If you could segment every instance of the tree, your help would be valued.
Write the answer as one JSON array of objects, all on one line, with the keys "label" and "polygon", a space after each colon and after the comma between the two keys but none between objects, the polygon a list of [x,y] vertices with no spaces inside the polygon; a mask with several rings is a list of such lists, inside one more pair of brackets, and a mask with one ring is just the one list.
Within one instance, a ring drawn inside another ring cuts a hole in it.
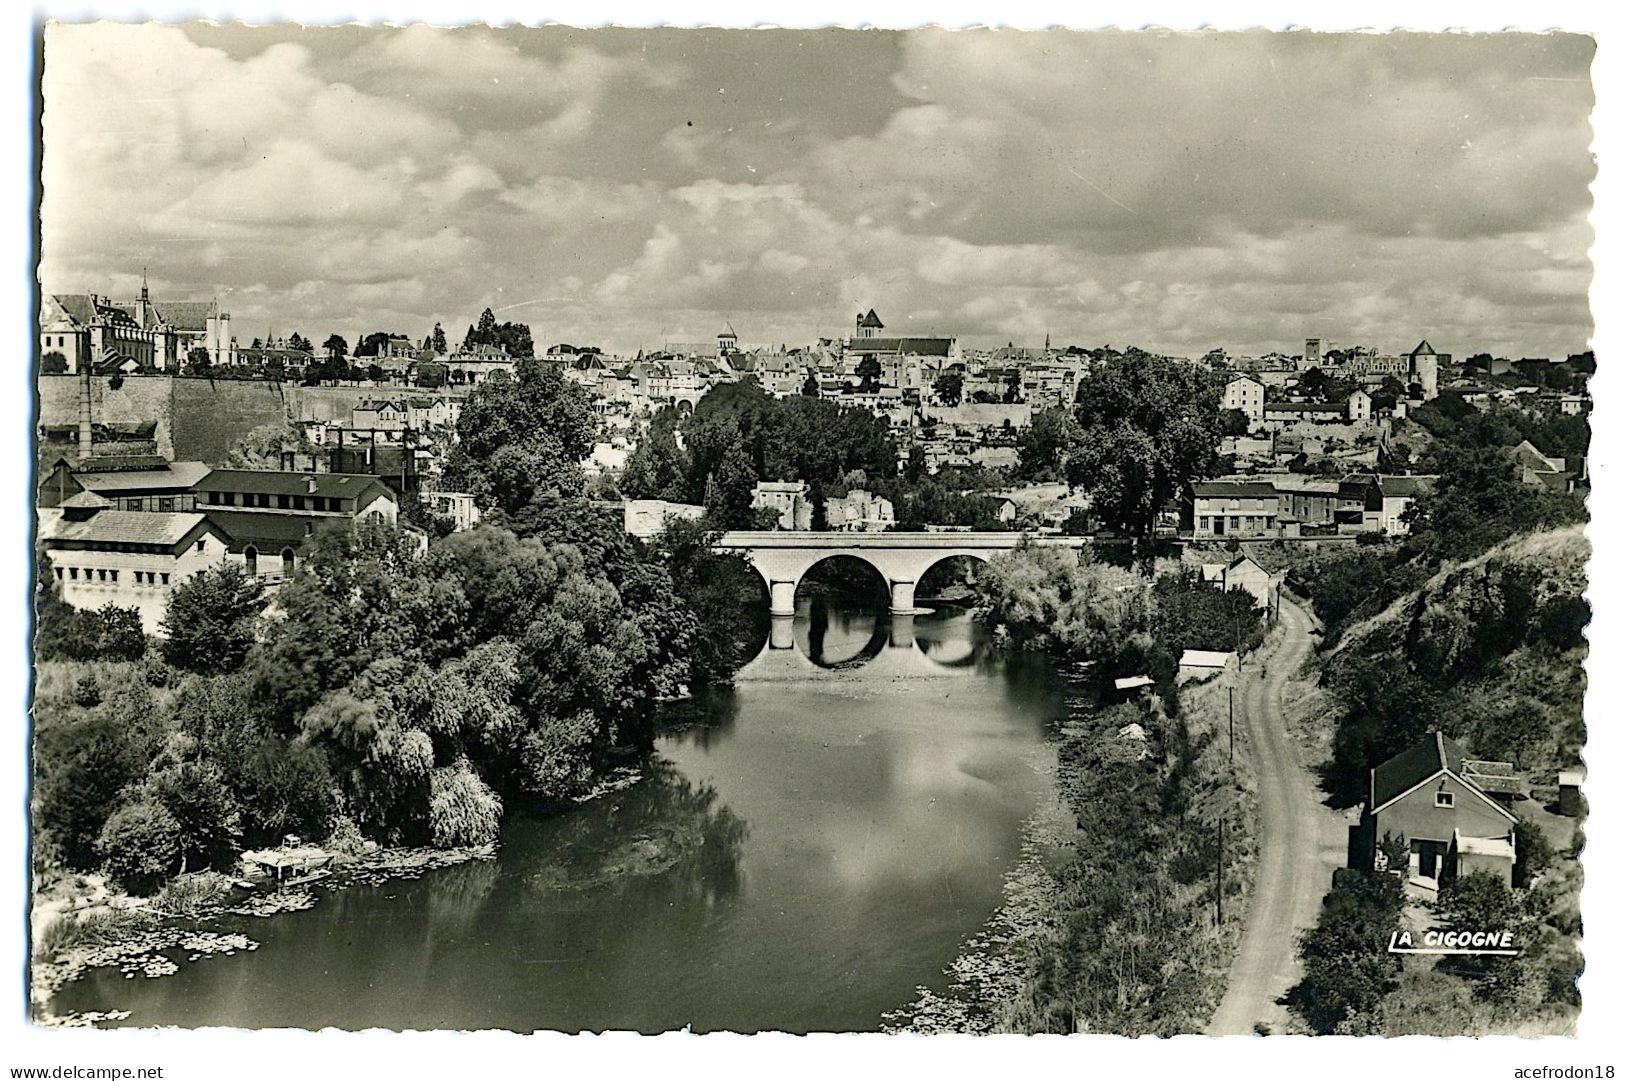
[{"label": "tree", "polygon": [[447,340],[441,324],[437,322],[434,326],[431,338],[430,346],[437,355],[445,355],[447,351]]},{"label": "tree", "polygon": [[1132,354],[1096,367],[1079,385],[1076,413],[1079,435],[1067,457],[1066,473],[1069,484],[1090,494],[1095,515],[1141,543],[1151,541],[1159,512],[1192,480],[1212,473],[1218,439],[1220,384],[1213,372],[1168,358]]},{"label": "tree", "polygon": [[517,511],[539,494],[580,496],[585,481],[580,464],[592,450],[597,421],[585,389],[563,378],[557,368],[532,357],[519,360],[511,378],[491,378],[475,387],[463,404],[457,424],[458,440],[449,457],[447,472],[455,484],[472,493],[483,509],[500,508],[511,514]]},{"label": "tree", "polygon": [[296,331],[289,336],[288,343],[288,348],[292,350],[307,353],[313,353],[314,350],[311,342]]},{"label": "tree", "polygon": [[1352,872],[1341,876],[1325,899],[1317,925],[1303,934],[1298,947],[1304,973],[1300,981],[1286,993],[1287,1004],[1318,1034],[1330,1034],[1370,1016],[1386,995],[1397,986],[1400,967],[1398,956],[1386,952],[1392,932],[1398,929],[1404,905],[1403,888],[1398,879],[1386,874]]},{"label": "tree", "polygon": [[755,523],[755,516],[752,506],[754,491],[758,478],[753,464],[741,441],[736,439],[728,445],[707,485],[704,502],[707,521],[715,530],[750,529]]},{"label": "tree", "polygon": [[344,358],[348,352],[348,344],[345,338],[335,333],[327,338],[323,345],[329,357],[336,358]]},{"label": "tree", "polygon": [[43,356],[41,362],[41,372],[48,375],[61,374],[67,374],[69,367],[66,357],[60,352],[52,350]]},{"label": "tree", "polygon": [[924,447],[917,443],[910,446],[906,463],[904,467],[904,479],[911,484],[919,482],[927,475],[928,469]]},{"label": "tree", "polygon": [[212,360],[209,351],[202,347],[193,347],[188,354],[186,364],[186,374],[196,376],[205,376],[209,374],[212,368]]},{"label": "tree", "polygon": [[1017,479],[1036,482],[1060,480],[1066,476],[1066,461],[1072,447],[1079,437],[1077,425],[1071,411],[1061,407],[1054,407],[1036,412],[1028,426],[1017,438],[1017,462],[1015,473]]},{"label": "tree", "polygon": [[954,407],[959,405],[962,399],[964,378],[962,373],[950,370],[937,376],[933,383],[933,392],[939,402],[948,407]]},{"label": "tree", "polygon": [[447,366],[442,363],[431,361],[419,361],[416,365],[416,385],[423,388],[433,389],[445,386],[447,379]]},{"label": "tree", "polygon": [[384,370],[379,364],[375,363],[369,363],[366,369],[366,377],[375,384],[381,385],[385,376]]},{"label": "tree", "polygon": [[1023,384],[1021,372],[1018,368],[1012,368],[1006,378],[1006,384],[1003,396],[1003,402],[1007,404],[1023,402]]},{"label": "tree", "polygon": [[803,396],[815,398],[820,396],[820,386],[815,372],[809,371],[801,387],[801,393]]},{"label": "tree", "polygon": [[882,375],[882,367],[878,358],[872,354],[866,354],[859,362],[856,368],[856,373],[860,378],[860,389],[865,392],[872,392],[877,389]]},{"label": "tree", "polygon": [[1225,409],[1220,412],[1220,434],[1229,437],[1236,437],[1245,436],[1250,429],[1250,421],[1245,413],[1237,409]]},{"label": "tree", "polygon": [[255,622],[260,610],[261,586],[236,563],[228,563],[202,570],[177,586],[170,595],[167,611],[161,625],[166,635],[160,649],[167,663],[187,671],[209,675],[230,673],[240,668],[255,640]]}]

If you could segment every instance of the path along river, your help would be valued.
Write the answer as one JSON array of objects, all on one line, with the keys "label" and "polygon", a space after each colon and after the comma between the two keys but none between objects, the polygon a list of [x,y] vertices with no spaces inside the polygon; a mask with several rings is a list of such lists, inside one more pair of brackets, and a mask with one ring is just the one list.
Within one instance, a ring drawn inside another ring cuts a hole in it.
[{"label": "path along river", "polygon": [[882,1012],[912,1000],[916,986],[943,987],[942,970],[1000,903],[1003,876],[1019,856],[1022,825],[1047,790],[1043,726],[1063,709],[1061,685],[1046,665],[1000,656],[965,615],[879,616],[805,602],[794,622],[783,621],[731,690],[708,697],[696,722],[662,738],[642,782],[550,819],[510,815],[497,857],[378,885],[328,892],[309,910],[226,924],[260,942],[258,951],[186,963],[171,977],[126,979],[115,969],[95,969],[57,994],[52,1011],[129,1010],[128,1025],[435,1028],[854,1031],[878,1028]]}]

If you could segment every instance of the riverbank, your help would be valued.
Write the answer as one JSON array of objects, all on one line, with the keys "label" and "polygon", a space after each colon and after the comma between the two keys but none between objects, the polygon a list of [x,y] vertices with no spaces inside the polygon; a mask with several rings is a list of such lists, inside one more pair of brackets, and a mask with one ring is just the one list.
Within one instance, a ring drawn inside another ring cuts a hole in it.
[{"label": "riverbank", "polygon": [[1212,681],[1184,689],[1182,718],[1169,718],[1154,703],[1098,707],[1079,689],[1052,735],[1054,793],[1026,823],[1021,858],[1006,876],[1004,903],[948,969],[949,987],[940,994],[921,987],[913,1002],[884,1016],[887,1032],[1099,1032],[1168,1035],[1201,1031],[1223,994],[1257,868],[1255,829],[1257,798],[1251,749],[1238,740],[1232,766],[1228,727],[1228,689]]},{"label": "riverbank", "polygon": [[[450,849],[379,849],[357,855],[333,851],[331,872],[315,881],[280,888],[265,875],[240,878],[217,874],[181,877],[153,898],[138,898],[113,889],[100,875],[65,875],[38,897],[32,911],[33,951],[30,966],[30,1003],[36,1025],[74,1027],[124,1019],[129,1013],[119,1010],[56,1015],[45,1008],[60,989],[95,967],[118,967],[126,979],[163,977],[179,971],[183,952],[186,964],[258,949],[258,941],[221,925],[238,917],[262,918],[311,908],[319,902],[317,890],[333,892],[355,886],[418,878],[428,871],[496,857],[496,844]],[[169,903],[184,896],[185,904]]]}]

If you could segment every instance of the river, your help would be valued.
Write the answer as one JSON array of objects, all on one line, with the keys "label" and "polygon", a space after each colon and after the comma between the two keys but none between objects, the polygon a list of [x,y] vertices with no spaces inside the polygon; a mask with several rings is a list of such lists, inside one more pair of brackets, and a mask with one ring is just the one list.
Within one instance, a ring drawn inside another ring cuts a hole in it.
[{"label": "river", "polygon": [[61,990],[49,1006],[52,1012],[130,1010],[127,1025],[461,1029],[865,1031],[878,1028],[882,1013],[946,983],[942,970],[1000,903],[1003,876],[1018,857],[1022,826],[1046,791],[1044,724],[1061,711],[1061,686],[1043,663],[1004,658],[964,614],[891,618],[804,600],[797,618],[774,625],[770,642],[730,688],[686,709],[688,723],[661,738],[642,782],[550,819],[509,815],[497,858],[377,885],[328,892],[308,911],[224,921],[261,943],[258,951],[186,963],[171,977],[126,979],[115,969],[96,969]]}]

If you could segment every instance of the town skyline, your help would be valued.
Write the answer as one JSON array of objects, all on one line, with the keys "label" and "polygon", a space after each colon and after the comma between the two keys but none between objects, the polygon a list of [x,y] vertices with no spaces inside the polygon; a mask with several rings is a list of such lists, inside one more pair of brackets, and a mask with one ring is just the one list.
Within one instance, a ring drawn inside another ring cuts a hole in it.
[{"label": "town skyline", "polygon": [[533,327],[538,350],[562,340],[628,354],[735,328],[743,344],[801,344],[850,333],[855,315],[874,307],[894,333],[955,335],[968,347],[1113,344],[1172,354],[1298,352],[1305,337],[1398,351],[1425,337],[1444,352],[1563,357],[1589,345],[1589,39],[1572,35],[1161,35],[849,31],[409,30],[52,25],[44,83],[46,144],[41,273],[45,289],[135,297],[144,265],[155,299],[219,299],[244,341],[261,333],[426,335],[437,321],[455,341],[484,308]]}]

